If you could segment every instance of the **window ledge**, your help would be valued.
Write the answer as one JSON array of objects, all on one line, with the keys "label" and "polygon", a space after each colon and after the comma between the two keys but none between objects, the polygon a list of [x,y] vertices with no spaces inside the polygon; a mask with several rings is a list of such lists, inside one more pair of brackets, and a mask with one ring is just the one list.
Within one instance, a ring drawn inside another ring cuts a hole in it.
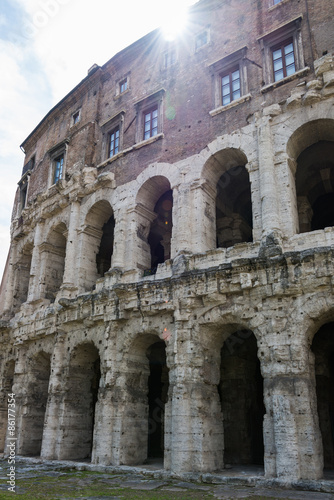
[{"label": "window ledge", "polygon": [[209,112],[210,116],[214,116],[230,109],[242,103],[251,99],[251,97],[252,97],[250,93],[247,94],[239,98],[224,106],[221,106]]},{"label": "window ledge", "polygon": [[165,137],[163,133],[160,133],[156,135],[140,142],[134,145],[131,149],[133,149],[135,150],[145,146],[154,142]]},{"label": "window ledge", "polygon": [[135,150],[157,141],[158,140],[164,138],[164,135],[165,134],[161,133],[146,140],[140,142],[126,149],[121,151],[112,157],[109,158],[101,163],[96,167],[97,169],[102,168],[115,161],[125,155]]},{"label": "window ledge", "polygon": [[269,91],[296,79],[307,74],[310,70],[310,67],[306,67],[298,71],[293,74],[286,77],[280,80],[267,85],[261,88],[261,93],[265,93]]}]

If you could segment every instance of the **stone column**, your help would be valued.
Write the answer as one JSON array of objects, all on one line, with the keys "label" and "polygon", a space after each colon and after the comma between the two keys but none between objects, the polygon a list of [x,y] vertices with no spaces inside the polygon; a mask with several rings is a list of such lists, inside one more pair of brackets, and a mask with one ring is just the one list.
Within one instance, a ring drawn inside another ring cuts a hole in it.
[{"label": "stone column", "polygon": [[54,351],[52,357],[47,406],[46,406],[41,453],[41,458],[48,459],[58,459],[62,440],[61,419],[61,412],[65,390],[66,390],[63,377],[67,367],[63,367],[66,359],[66,334],[63,332],[58,332],[56,337]]},{"label": "stone column", "polygon": [[15,286],[15,282],[16,278],[15,273],[15,265],[17,261],[17,242],[14,240],[11,245],[10,249],[9,258],[9,265],[8,276],[6,286],[5,297],[4,304],[2,310],[4,313],[9,312],[13,305],[13,301]]},{"label": "stone column", "polygon": [[71,204],[69,226],[66,238],[66,250],[65,265],[63,277],[63,283],[61,287],[61,295],[70,298],[73,293],[78,289],[78,280],[77,263],[78,255],[80,250],[84,252],[84,247],[79,250],[78,239],[78,234],[77,230],[79,225],[80,205],[79,201],[73,201]]},{"label": "stone column", "polygon": [[[205,374],[205,362],[203,358],[203,353],[198,344],[193,338],[193,329],[187,322],[177,321],[171,340],[172,344],[168,347],[170,371],[169,376],[170,382],[168,402],[165,407],[165,468],[177,473],[184,472],[209,472],[223,468],[223,451],[224,447],[223,430],[223,421],[217,386],[219,381],[213,380],[209,381]],[[172,351],[174,360],[170,360]]]},{"label": "stone column", "polygon": [[[15,420],[16,430],[16,454],[18,455],[22,454],[25,438],[25,407],[27,403],[28,383],[26,375],[27,345],[19,345],[17,348],[17,358],[15,366],[15,379],[12,387],[12,391],[15,395],[15,404],[16,416]],[[6,438],[5,451],[7,446],[7,440]],[[11,436],[7,436],[8,439]]]},{"label": "stone column", "polygon": [[275,175],[274,153],[273,146],[273,140],[270,122],[270,116],[264,116],[257,121],[258,141],[259,171],[260,179],[261,210],[262,218],[262,235],[266,236],[272,233],[280,232],[279,211],[277,187],[277,181]]},{"label": "stone column", "polygon": [[151,211],[142,205],[138,203],[135,210],[136,214],[136,220],[137,224],[136,228],[136,232],[132,232],[136,243],[135,244],[134,255],[135,267],[143,270],[151,268],[151,250],[147,240],[148,238],[152,222],[154,221],[157,216],[157,214]]},{"label": "stone column", "polygon": [[34,241],[34,246],[32,255],[31,268],[30,274],[31,276],[29,284],[28,301],[29,302],[35,301],[41,298],[40,282],[45,278],[42,272],[40,246],[42,244],[44,235],[45,221],[44,219],[40,219],[36,226]]},{"label": "stone column", "polygon": [[172,224],[173,222],[171,245],[171,256],[172,260],[177,254],[193,253],[194,241],[192,241],[192,237],[194,226],[194,215],[192,211],[191,196],[189,185],[180,184],[177,186],[173,186],[173,201]]},{"label": "stone column", "polygon": [[128,230],[128,226],[126,218],[126,214],[122,208],[114,212],[115,222],[114,235],[114,239],[113,252],[111,260],[111,268],[124,269],[125,265],[125,257],[127,249],[127,241],[129,237]]},{"label": "stone column", "polygon": [[[322,477],[323,465],[322,445],[317,413],[314,376],[310,373],[307,353],[296,352],[294,346],[285,346],[278,351],[277,346],[272,355],[273,362],[261,366],[264,374],[264,389],[266,412],[264,421],[265,469],[266,478],[277,477],[289,481],[295,481],[301,479],[318,479]],[[287,354],[290,350],[293,359],[299,359],[298,364],[288,359]]]},{"label": "stone column", "polygon": [[194,253],[199,253],[216,248],[216,190],[207,182],[200,180],[194,182],[191,187],[191,206],[189,215],[192,220],[193,242],[191,251]]},{"label": "stone column", "polygon": [[260,241],[262,234],[262,219],[261,202],[260,185],[259,168],[258,163],[254,162],[246,163],[245,167],[249,174],[249,178],[251,189],[252,212],[253,232],[253,241]]}]

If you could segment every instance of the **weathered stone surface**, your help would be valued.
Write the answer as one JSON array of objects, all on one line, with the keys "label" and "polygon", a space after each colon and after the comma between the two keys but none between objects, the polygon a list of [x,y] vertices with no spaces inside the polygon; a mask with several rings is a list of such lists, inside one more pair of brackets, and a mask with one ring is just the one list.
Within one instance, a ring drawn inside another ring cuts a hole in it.
[{"label": "weathered stone surface", "polygon": [[[99,468],[136,466],[140,483],[141,465],[152,459],[163,458],[164,470],[155,470],[157,485],[165,483],[167,473],[186,480],[229,481],[221,475],[235,466],[258,465],[268,480],[283,482],[319,480],[325,468],[334,468],[333,421],[334,298],[333,293],[334,260],[334,155],[333,54],[329,53],[303,68],[303,61],[328,51],[332,43],[333,3],[325,0],[298,19],[305,6],[285,1],[268,10],[267,2],[242,2],[247,25],[242,29],[243,41],[252,57],[248,59],[237,35],[244,21],[230,2],[204,0],[192,8],[193,24],[185,45],[175,41],[176,53],[156,30],[91,72],[41,123],[24,142],[26,160],[13,211],[11,250],[0,293],[0,372],[2,384],[0,412],[0,446],[6,455],[11,441],[8,426],[8,394],[15,393],[16,454],[55,460],[87,460]],[[274,83],[270,55],[285,28],[294,38],[296,73]],[[238,65],[241,89],[248,99],[234,99],[225,109],[221,101],[222,75]],[[202,26],[210,41],[196,51],[197,27]],[[63,177],[55,182],[54,168],[58,158],[63,158]],[[80,108],[81,122],[73,125],[72,116]],[[116,132],[119,136],[118,150],[111,149]],[[309,40],[308,18],[316,40]],[[150,131],[144,140],[144,123],[150,123]],[[128,88],[123,94],[120,89],[126,78]],[[248,484],[256,484],[252,475],[247,477]]]}]

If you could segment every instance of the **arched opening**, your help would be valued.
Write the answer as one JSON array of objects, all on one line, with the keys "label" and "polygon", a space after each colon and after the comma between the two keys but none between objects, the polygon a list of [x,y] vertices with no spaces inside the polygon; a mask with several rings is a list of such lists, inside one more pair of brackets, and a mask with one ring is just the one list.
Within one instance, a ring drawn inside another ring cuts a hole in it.
[{"label": "arched opening", "polygon": [[251,193],[249,179],[249,175],[244,165],[238,165],[225,171],[219,179],[217,185],[216,208],[216,223],[217,247],[227,248],[241,242],[252,242],[252,214]]},{"label": "arched opening", "polygon": [[55,302],[56,295],[62,285],[65,265],[66,243],[66,239],[67,229],[64,223],[60,223],[50,232],[47,243],[43,248],[45,263],[45,297],[52,302]]},{"label": "arched opening", "polygon": [[164,454],[164,409],[167,401],[168,387],[168,371],[166,363],[166,355],[164,342],[160,341],[151,345],[147,351],[147,357],[149,361],[148,394],[148,413],[149,417],[148,424],[148,449],[147,454],[148,458],[163,458]]},{"label": "arched opening", "polygon": [[30,361],[29,380],[27,395],[26,407],[23,416],[24,423],[21,435],[22,440],[20,454],[27,456],[40,456],[42,444],[44,424],[45,414],[48,397],[48,392],[50,373],[50,355],[44,352],[40,352]]},{"label": "arched opening", "polygon": [[164,262],[170,258],[172,227],[172,215],[173,199],[172,190],[168,190],[158,200],[154,208],[154,212],[157,216],[151,225],[148,241],[150,247],[151,257],[151,265],[152,273],[156,272],[156,269],[159,264]]},{"label": "arched opening", "polygon": [[15,416],[15,407],[11,406],[11,412],[8,412],[8,403],[9,395],[13,392],[12,390],[14,377],[15,365],[15,360],[11,360],[6,364],[5,371],[2,386],[1,403],[0,412],[0,453],[4,453],[5,440],[6,438],[8,417]]},{"label": "arched opening", "polygon": [[204,191],[204,199],[205,207],[204,214],[207,218],[208,229],[206,231],[206,238],[211,248],[227,248],[233,246],[238,243],[249,242],[253,241],[253,220],[250,179],[246,166],[248,162],[246,155],[239,149],[233,148],[226,148],[216,152],[210,157],[205,164],[202,173],[202,177],[208,182]]},{"label": "arched opening", "polygon": [[138,193],[136,200],[137,205],[136,208],[138,224],[138,228],[137,232],[139,249],[138,254],[138,267],[144,269],[144,275],[155,274],[158,265],[171,258],[171,249],[172,229],[173,223],[172,219],[173,201],[173,194],[168,179],[162,176],[155,176],[144,183]]},{"label": "arched opening", "polygon": [[334,322],[325,324],[321,327],[314,337],[311,348],[314,354],[315,360],[316,391],[317,399],[317,405],[320,429],[322,437],[324,458],[324,467],[330,469],[334,469],[334,376]]},{"label": "arched opening", "polygon": [[265,412],[263,400],[263,381],[260,369],[260,363],[257,356],[257,342],[253,333],[249,330],[237,330],[225,341],[221,350],[220,381],[218,387],[224,421],[224,464],[264,464],[263,419]]},{"label": "arched opening", "polygon": [[111,264],[111,258],[113,253],[114,235],[115,222],[113,214],[102,227],[102,235],[99,250],[96,256],[97,273],[102,278],[108,270],[109,271]]},{"label": "arched opening", "polygon": [[296,182],[297,202],[298,206],[299,232],[302,233],[334,226],[334,141],[321,140],[309,146],[301,152],[297,159]]},{"label": "arched opening", "polygon": [[15,265],[15,279],[13,301],[13,306],[15,311],[27,300],[29,288],[30,275],[30,271],[32,258],[33,244],[29,243],[23,248],[18,261]]},{"label": "arched opening", "polygon": [[67,390],[65,400],[65,411],[63,419],[64,423],[64,438],[61,453],[61,459],[91,459],[95,419],[95,409],[98,398],[101,373],[99,352],[95,346],[91,343],[84,343],[75,348],[70,359],[70,364],[68,375]]},{"label": "arched opening", "polygon": [[82,257],[82,274],[84,277],[84,284],[86,291],[94,287],[97,279],[104,276],[106,272],[110,270],[114,244],[114,239],[115,221],[113,211],[109,202],[105,200],[101,200],[94,205],[89,211],[86,217],[83,233],[83,245],[86,250]]},{"label": "arched opening", "polygon": [[147,334],[137,337],[130,349],[123,371],[125,375],[124,398],[121,403],[124,409],[122,413],[122,445],[120,462],[129,465],[143,464],[149,460],[158,460],[163,458],[165,449],[164,442],[165,426],[164,419],[165,407],[168,397],[169,379],[166,358],[165,342],[160,340],[159,336],[152,334]]}]

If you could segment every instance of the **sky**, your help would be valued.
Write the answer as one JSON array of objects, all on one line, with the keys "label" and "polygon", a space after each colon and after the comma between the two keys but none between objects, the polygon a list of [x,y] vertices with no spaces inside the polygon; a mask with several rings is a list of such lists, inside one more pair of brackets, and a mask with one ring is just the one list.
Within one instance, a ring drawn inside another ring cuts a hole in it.
[{"label": "sky", "polygon": [[187,8],[197,0],[129,0],[121,2],[114,0],[0,0],[0,199],[0,281],[2,276],[10,244],[10,222],[13,203],[18,181],[20,181],[25,154],[20,149],[20,145],[52,107],[86,76],[89,68],[94,64],[102,65],[118,52],[154,29],[167,24],[167,33],[180,25]]}]

